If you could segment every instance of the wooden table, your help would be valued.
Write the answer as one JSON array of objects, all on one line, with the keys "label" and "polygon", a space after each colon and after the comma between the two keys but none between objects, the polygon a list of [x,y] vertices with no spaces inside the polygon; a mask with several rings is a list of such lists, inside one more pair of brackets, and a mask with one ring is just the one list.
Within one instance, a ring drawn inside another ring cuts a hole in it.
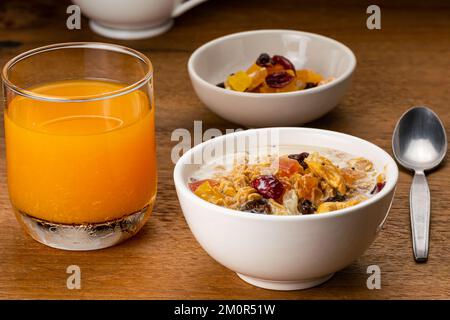
[{"label": "wooden table", "polygon": [[[379,2],[382,10],[382,29],[371,31],[366,28],[366,6],[355,1],[346,1],[342,4],[329,6],[323,1],[272,1],[212,0],[192,10],[176,20],[175,27],[169,32],[156,38],[138,41],[114,41],[92,34],[85,19],[79,32],[65,29],[66,9],[69,2],[48,0],[24,1],[5,0],[0,3],[0,65],[22,51],[52,43],[74,41],[95,41],[114,42],[135,48],[147,54],[154,63],[157,110],[157,124],[159,179],[159,192],[153,216],[137,236],[121,245],[97,252],[67,252],[45,247],[24,234],[15,219],[8,199],[5,172],[3,127],[0,137],[0,298],[53,299],[87,298],[96,299],[239,299],[313,299],[450,298],[450,164],[446,163],[428,177],[432,198],[431,245],[429,262],[417,265],[412,258],[408,199],[411,174],[401,169],[395,201],[384,229],[370,248],[362,257],[321,286],[304,291],[280,292],[259,289],[243,282],[233,273],[212,260],[195,241],[182,215],[174,189],[170,156],[171,149],[177,142],[171,141],[171,132],[177,128],[193,129],[193,120],[203,120],[203,129],[212,128],[226,129],[238,127],[213,114],[199,101],[191,87],[186,68],[188,57],[195,48],[208,41],[223,35],[244,30],[268,28],[288,28],[320,33],[343,42],[355,52],[358,62],[352,88],[342,103],[329,114],[307,126],[334,130],[355,135],[373,142],[391,153],[391,135],[397,119],[408,108],[414,105],[429,105],[440,115],[446,126],[450,130],[450,8],[448,2],[427,1],[416,4],[409,1],[394,4]],[[67,290],[66,285],[66,267],[73,264],[81,266],[82,290]],[[367,267],[373,264],[380,265],[382,276],[382,290],[367,290]]]}]

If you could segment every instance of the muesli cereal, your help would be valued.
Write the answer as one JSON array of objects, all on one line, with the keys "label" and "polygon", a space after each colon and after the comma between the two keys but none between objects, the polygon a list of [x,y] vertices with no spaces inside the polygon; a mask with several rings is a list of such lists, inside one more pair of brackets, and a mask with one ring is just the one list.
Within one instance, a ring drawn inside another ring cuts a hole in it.
[{"label": "muesli cereal", "polygon": [[259,214],[286,215],[294,215],[322,213],[333,211],[353,206],[369,198],[383,189],[385,182],[385,174],[377,172],[370,160],[360,157],[354,157],[346,153],[330,149],[286,154],[281,156],[269,155],[252,164],[245,155],[241,161],[235,161],[228,169],[222,166],[213,168],[205,167],[191,177],[190,188],[197,196],[211,203],[231,209]]}]

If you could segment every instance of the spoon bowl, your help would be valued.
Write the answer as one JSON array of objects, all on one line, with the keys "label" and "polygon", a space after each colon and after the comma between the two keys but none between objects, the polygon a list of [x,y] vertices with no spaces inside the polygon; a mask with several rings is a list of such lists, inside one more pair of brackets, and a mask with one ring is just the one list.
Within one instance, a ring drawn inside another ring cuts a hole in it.
[{"label": "spoon bowl", "polygon": [[428,257],[430,213],[430,193],[427,181],[425,175],[425,171],[430,170],[436,167],[441,163],[445,156],[447,151],[447,140],[444,127],[438,116],[430,109],[426,107],[414,107],[405,112],[398,122],[394,131],[392,143],[392,147],[395,158],[403,167],[414,171],[414,176],[410,192],[410,208],[412,239],[414,256],[416,261],[421,262],[427,261]]},{"label": "spoon bowl", "polygon": [[393,139],[393,152],[398,162],[404,167],[411,170],[430,170],[438,166],[445,156],[447,149],[447,143],[446,134],[442,123],[436,114],[430,109],[426,107],[414,107],[403,114],[395,129]]}]

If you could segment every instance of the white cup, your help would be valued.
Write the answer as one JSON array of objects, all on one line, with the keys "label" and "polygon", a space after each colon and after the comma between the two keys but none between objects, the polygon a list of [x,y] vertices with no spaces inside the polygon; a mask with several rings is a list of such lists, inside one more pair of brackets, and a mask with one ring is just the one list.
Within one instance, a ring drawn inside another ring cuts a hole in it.
[{"label": "white cup", "polygon": [[90,18],[89,25],[94,32],[106,37],[126,40],[148,38],[164,33],[172,27],[174,18],[182,14],[186,11],[207,0],[125,0],[73,0],[73,3],[79,6],[83,14]]}]

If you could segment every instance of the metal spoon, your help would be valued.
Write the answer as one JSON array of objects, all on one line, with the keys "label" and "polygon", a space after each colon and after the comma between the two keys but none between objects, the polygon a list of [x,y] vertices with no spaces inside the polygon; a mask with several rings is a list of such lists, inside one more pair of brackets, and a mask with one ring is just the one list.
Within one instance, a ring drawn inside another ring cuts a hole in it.
[{"label": "metal spoon", "polygon": [[442,123],[436,114],[430,109],[426,107],[413,107],[402,115],[395,128],[392,141],[392,146],[395,158],[404,167],[415,172],[410,191],[410,210],[412,239],[414,255],[416,262],[423,262],[428,260],[428,251],[430,215],[430,193],[424,171],[433,169],[438,166],[445,156],[447,151],[447,142],[445,130]]}]

